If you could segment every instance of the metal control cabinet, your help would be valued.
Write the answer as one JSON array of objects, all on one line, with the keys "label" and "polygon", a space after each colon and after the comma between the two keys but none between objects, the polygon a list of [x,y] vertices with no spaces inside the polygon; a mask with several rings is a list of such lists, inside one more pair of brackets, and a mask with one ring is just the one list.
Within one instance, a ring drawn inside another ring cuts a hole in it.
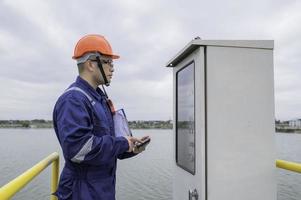
[{"label": "metal control cabinet", "polygon": [[191,199],[208,200],[276,200],[275,156],[274,137],[274,99],[273,54],[273,41],[247,41],[203,40],[197,39],[192,41],[165,65],[173,68],[174,83],[174,140],[175,154],[173,188],[173,200],[179,200]]}]

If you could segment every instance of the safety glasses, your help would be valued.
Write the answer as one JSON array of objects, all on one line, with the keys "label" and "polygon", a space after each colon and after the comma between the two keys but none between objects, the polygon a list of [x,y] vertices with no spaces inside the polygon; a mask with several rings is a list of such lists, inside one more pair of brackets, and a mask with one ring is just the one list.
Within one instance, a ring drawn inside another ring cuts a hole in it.
[{"label": "safety glasses", "polygon": [[[107,64],[112,67],[113,67],[113,60],[109,59],[100,59],[101,63],[103,64]],[[97,60],[96,60],[92,60],[90,61],[97,62]]]},{"label": "safety glasses", "polygon": [[107,64],[111,66],[113,66],[113,60],[109,59],[105,60],[106,59],[101,59],[101,62],[105,64]]}]

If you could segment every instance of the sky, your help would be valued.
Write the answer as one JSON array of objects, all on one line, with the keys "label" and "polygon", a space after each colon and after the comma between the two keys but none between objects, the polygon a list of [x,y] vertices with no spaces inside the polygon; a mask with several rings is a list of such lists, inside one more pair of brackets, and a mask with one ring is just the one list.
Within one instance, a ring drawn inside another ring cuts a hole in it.
[{"label": "sky", "polygon": [[1,66],[0,79],[0,119],[52,119],[52,113],[55,102],[64,90],[76,79],[77,73],[76,62],[71,59],[76,42],[84,35],[93,33],[104,35],[111,45],[113,50],[122,57],[114,62],[115,71],[111,86],[107,90],[116,107],[125,109],[129,120],[168,120],[173,118],[172,109],[173,99],[172,70],[163,66],[194,37],[199,36],[203,39],[227,39],[242,40],[246,39],[275,40],[274,59],[275,103],[275,118],[282,120],[301,118],[301,13],[301,1],[284,0],[225,0],[221,1],[215,0],[208,1],[196,0],[115,0],[105,1],[93,0],[89,1],[69,0],[62,1],[58,0],[0,0],[0,62]]}]

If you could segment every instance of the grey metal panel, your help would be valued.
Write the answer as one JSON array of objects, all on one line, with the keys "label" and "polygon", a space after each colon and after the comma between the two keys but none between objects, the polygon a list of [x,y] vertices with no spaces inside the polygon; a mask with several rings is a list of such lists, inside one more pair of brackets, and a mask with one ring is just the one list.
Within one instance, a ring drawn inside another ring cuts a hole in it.
[{"label": "grey metal panel", "polygon": [[[196,172],[194,176],[175,165],[174,169],[173,194],[173,199],[178,200],[188,199],[188,190],[197,188],[201,200],[219,200],[223,199],[240,200],[250,200],[257,199],[276,200],[276,183],[274,123],[274,96],[273,73],[273,41],[223,41],[197,41],[190,42],[170,63],[174,64],[174,74],[194,58],[196,62],[195,80],[196,110]],[[174,111],[175,109],[175,90],[174,86]]]},{"label": "grey metal panel", "polygon": [[240,200],[252,200],[256,199],[265,200],[276,200],[275,159],[274,134],[274,101],[273,78],[273,54],[272,50],[262,49],[243,49],[224,47],[213,47],[211,46],[207,48],[207,120],[208,132],[207,136],[208,146],[208,200],[219,200],[223,199]]},{"label": "grey metal panel", "polygon": [[206,40],[197,39],[193,40],[188,44],[173,58],[166,64],[166,67],[173,67],[177,65],[182,60],[192,52],[200,46],[213,46],[226,47],[247,48],[268,49],[272,50],[274,47],[274,41],[272,40]]}]

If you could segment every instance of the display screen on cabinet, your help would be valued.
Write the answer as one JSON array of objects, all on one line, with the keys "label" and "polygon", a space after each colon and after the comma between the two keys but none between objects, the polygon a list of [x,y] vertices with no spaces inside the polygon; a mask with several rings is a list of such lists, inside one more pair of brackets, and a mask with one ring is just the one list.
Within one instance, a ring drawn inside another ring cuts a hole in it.
[{"label": "display screen on cabinet", "polygon": [[176,161],[178,166],[195,175],[195,77],[195,66],[194,62],[190,62],[189,64],[185,66],[177,72],[176,77]]}]

